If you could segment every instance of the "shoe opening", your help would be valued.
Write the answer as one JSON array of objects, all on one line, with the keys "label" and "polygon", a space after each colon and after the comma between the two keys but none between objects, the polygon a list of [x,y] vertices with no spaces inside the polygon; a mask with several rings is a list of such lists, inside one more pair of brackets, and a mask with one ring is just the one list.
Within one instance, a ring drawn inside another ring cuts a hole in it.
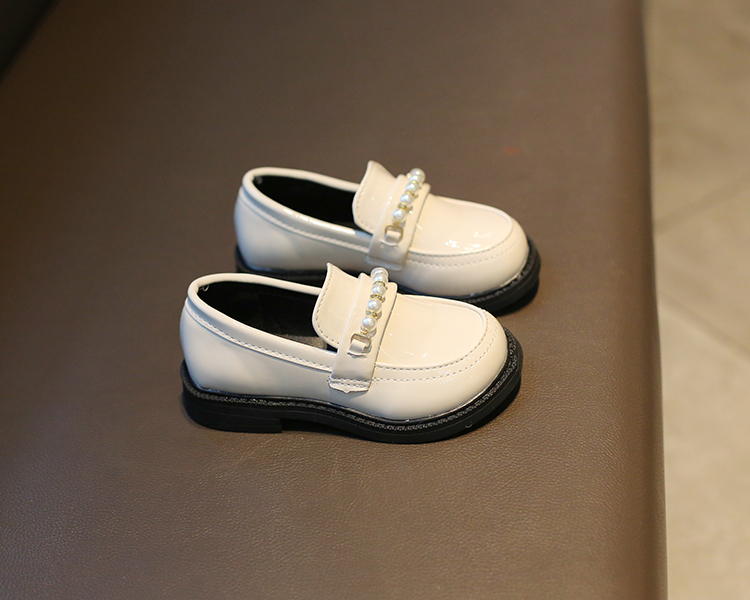
[{"label": "shoe opening", "polygon": [[312,315],[317,297],[307,294],[254,283],[227,281],[212,283],[199,288],[198,296],[210,306],[233,319],[256,329],[281,337],[323,349],[332,349],[316,333],[312,324]]},{"label": "shoe opening", "polygon": [[295,211],[320,220],[352,228],[359,229],[354,223],[352,213],[352,207],[354,192],[338,189],[312,181],[283,176],[268,175],[254,177],[253,182],[257,189],[273,200]]}]

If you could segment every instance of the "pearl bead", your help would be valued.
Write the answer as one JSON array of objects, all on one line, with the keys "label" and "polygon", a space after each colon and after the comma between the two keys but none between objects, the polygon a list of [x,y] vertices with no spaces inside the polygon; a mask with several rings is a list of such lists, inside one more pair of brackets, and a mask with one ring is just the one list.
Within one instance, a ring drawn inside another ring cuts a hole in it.
[{"label": "pearl bead", "polygon": [[418,193],[421,186],[418,182],[414,181],[410,181],[406,186],[406,192],[414,196],[416,196]]},{"label": "pearl bead", "polygon": [[386,269],[382,267],[377,267],[372,270],[370,275],[372,279],[376,281],[380,281],[384,283],[388,283],[388,273]]},{"label": "pearl bead", "polygon": [[372,298],[368,301],[367,308],[375,312],[380,312],[382,305],[381,301],[376,298]]},{"label": "pearl bead", "polygon": [[369,332],[375,328],[377,324],[377,322],[375,318],[371,316],[365,316],[362,321],[362,329]]},{"label": "pearl bead", "polygon": [[414,199],[412,195],[408,194],[403,194],[400,198],[400,202],[407,205],[411,205]]},{"label": "pearl bead", "polygon": [[381,282],[375,282],[372,288],[372,292],[380,296],[385,296],[386,290],[386,285]]},{"label": "pearl bead", "polygon": [[403,211],[405,210],[398,208],[400,209],[396,209],[393,213],[393,217],[394,221],[400,222],[404,220],[406,217],[406,211]]},{"label": "pearl bead", "polygon": [[413,168],[409,173],[409,178],[413,180],[417,181],[421,184],[424,183],[426,176],[424,171],[418,168]]}]

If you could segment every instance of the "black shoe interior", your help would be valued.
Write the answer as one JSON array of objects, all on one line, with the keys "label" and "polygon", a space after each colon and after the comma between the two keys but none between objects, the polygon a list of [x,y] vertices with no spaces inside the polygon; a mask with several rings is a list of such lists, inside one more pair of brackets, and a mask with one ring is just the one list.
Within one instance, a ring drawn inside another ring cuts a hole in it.
[{"label": "black shoe interior", "polygon": [[258,190],[273,200],[300,213],[324,221],[358,229],[353,221],[352,212],[353,192],[342,190],[311,181],[282,176],[264,176],[255,177],[253,181]]},{"label": "black shoe interior", "polygon": [[232,318],[254,328],[301,343],[325,349],[332,349],[316,333],[312,325],[312,316],[317,296],[254,283],[228,281],[213,283],[199,288],[198,296],[210,306]]}]

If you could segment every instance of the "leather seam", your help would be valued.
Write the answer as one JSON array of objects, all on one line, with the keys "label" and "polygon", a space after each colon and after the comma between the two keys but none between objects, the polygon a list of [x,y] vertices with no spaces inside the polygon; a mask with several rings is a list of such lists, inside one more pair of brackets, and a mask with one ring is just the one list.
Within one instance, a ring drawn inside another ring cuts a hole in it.
[{"label": "leather seam", "polygon": [[485,351],[470,364],[466,366],[461,370],[432,377],[413,379],[403,379],[389,378],[373,377],[372,382],[376,382],[380,381],[387,382],[398,382],[405,383],[426,381],[439,379],[457,375],[471,368],[481,360],[489,351],[492,347],[500,327],[495,326],[495,331]]},{"label": "leather seam", "polygon": [[198,322],[221,337],[243,347],[268,355],[289,360],[294,363],[314,367],[324,371],[331,372],[331,367],[273,350],[244,342],[234,337],[218,328],[204,319],[199,315],[188,305],[186,308],[189,314]]},{"label": "leather seam", "polygon": [[[457,264],[436,264],[414,259],[407,259],[405,263],[418,264],[430,268],[458,268],[490,261],[499,257],[513,249],[519,242],[523,238],[519,238],[499,253],[481,259],[468,262],[461,262]],[[426,256],[439,257],[452,259],[461,258],[454,255],[439,255],[419,254],[422,256]],[[473,254],[478,254],[486,252],[490,250],[496,249],[498,245],[489,248]]]},{"label": "leather seam", "polygon": [[363,385],[364,382],[360,380],[345,378],[338,377],[338,378],[331,377],[331,381],[333,381],[352,384]]},{"label": "leather seam", "polygon": [[479,341],[468,351],[460,357],[446,363],[422,367],[405,367],[379,366],[378,368],[383,370],[396,371],[424,371],[449,367],[465,360],[480,347],[486,338],[489,330],[489,320],[485,317],[486,324],[482,335]]},{"label": "leather seam", "polygon": [[243,202],[252,210],[268,221],[282,228],[304,237],[330,243],[351,249],[363,252],[367,251],[366,247],[309,232],[294,227],[274,217],[266,208],[255,202],[251,201],[250,195],[243,186],[242,190],[243,194]]},{"label": "leather seam", "polygon": [[[511,219],[511,230],[505,238],[493,245],[487,248],[473,252],[467,253],[468,254],[480,254],[493,251],[504,244],[512,235],[514,230],[519,226],[515,221]],[[454,255],[414,251],[414,254],[429,257],[453,257]],[[437,198],[444,198],[448,200],[455,200],[453,199],[440,196],[435,196]],[[474,204],[470,202],[459,200],[459,202],[463,202],[469,204]],[[517,242],[516,240],[509,248],[512,248]],[[434,196],[431,192],[427,196]]]}]

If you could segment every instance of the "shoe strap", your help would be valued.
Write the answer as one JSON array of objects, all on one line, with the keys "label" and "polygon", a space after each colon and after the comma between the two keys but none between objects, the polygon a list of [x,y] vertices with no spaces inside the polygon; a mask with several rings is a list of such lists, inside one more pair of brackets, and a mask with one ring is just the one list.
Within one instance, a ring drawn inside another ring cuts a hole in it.
[{"label": "shoe strap", "polygon": [[[397,292],[397,284],[388,282],[379,286],[372,276],[363,273],[359,276],[357,290],[337,352],[329,382],[330,388],[345,392],[363,392],[368,390],[372,379],[378,354],[390,316],[396,300]],[[373,298],[381,304],[379,312],[368,309],[368,304]],[[376,323],[374,328],[366,328],[364,320],[368,316]]]},{"label": "shoe strap", "polygon": [[[406,256],[415,234],[417,225],[421,212],[430,190],[430,185],[423,182],[416,193],[407,193],[407,185],[413,181],[406,175],[399,175],[396,179],[383,208],[378,225],[374,230],[368,253],[367,260],[369,264],[383,266],[393,270],[400,270],[403,266]],[[400,209],[406,213],[405,218],[397,219],[396,214]],[[405,195],[410,201],[407,205],[403,203],[402,199]]]}]

